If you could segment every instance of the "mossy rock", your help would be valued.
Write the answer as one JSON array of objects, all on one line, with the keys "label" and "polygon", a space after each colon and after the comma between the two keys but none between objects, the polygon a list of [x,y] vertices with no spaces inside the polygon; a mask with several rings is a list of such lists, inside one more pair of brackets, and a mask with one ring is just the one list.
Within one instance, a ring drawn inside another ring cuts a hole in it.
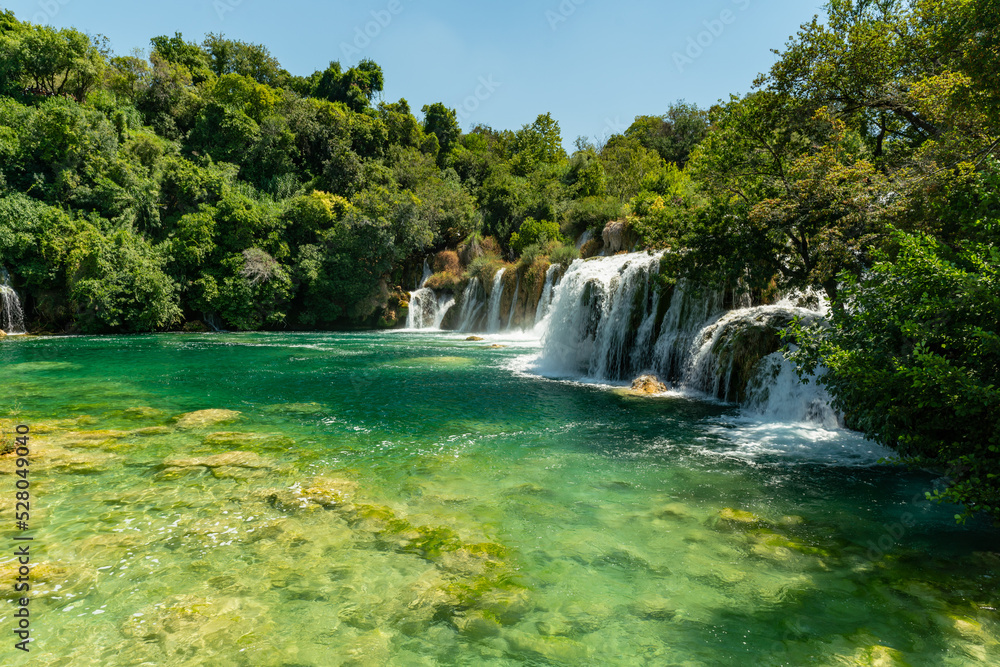
[{"label": "mossy rock", "polygon": [[558,664],[577,665],[591,664],[591,649],[586,645],[572,639],[556,636],[542,636],[517,631],[513,631],[505,634],[510,652],[525,654],[529,657],[553,662]]},{"label": "mossy rock", "polygon": [[497,619],[487,612],[476,610],[471,611],[463,612],[452,617],[451,622],[459,633],[475,639],[481,639],[498,636],[503,628]]},{"label": "mossy rock", "polygon": [[158,409],[146,406],[138,406],[125,409],[122,413],[123,417],[132,420],[149,420],[160,419],[164,417],[165,412]]},{"label": "mossy rock", "polygon": [[668,621],[673,619],[677,614],[676,608],[668,599],[659,597],[638,599],[627,607],[630,614],[638,618],[645,620]]},{"label": "mossy rock", "polygon": [[172,457],[164,460],[163,467],[168,468],[230,468],[235,467],[251,469],[269,469],[275,467],[274,463],[253,452],[239,451],[233,451],[211,456],[187,458]]},{"label": "mossy rock", "polygon": [[178,429],[187,430],[207,428],[219,424],[232,422],[237,420],[241,416],[241,412],[225,409],[207,409],[183,414],[176,418],[176,425]]},{"label": "mossy rock", "polygon": [[202,441],[204,445],[214,448],[264,448],[285,450],[294,446],[294,440],[281,434],[268,434],[233,432],[215,432],[205,436]]},{"label": "mossy rock", "polygon": [[766,521],[752,512],[727,507],[722,509],[718,513],[710,522],[716,529],[731,530],[739,530],[743,531],[761,527],[768,525]]},{"label": "mossy rock", "polygon": [[150,427],[138,429],[131,432],[132,435],[139,437],[150,437],[166,435],[170,434],[172,432],[170,428],[162,426],[155,427]]}]

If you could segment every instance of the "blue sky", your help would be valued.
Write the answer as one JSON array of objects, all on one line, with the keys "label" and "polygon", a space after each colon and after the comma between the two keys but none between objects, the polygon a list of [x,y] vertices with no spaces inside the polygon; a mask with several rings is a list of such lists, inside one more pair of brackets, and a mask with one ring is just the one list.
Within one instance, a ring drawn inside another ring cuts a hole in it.
[{"label": "blue sky", "polygon": [[459,110],[463,130],[481,122],[499,129],[516,129],[548,111],[559,121],[567,148],[578,135],[594,139],[625,130],[636,115],[663,114],[671,102],[681,99],[706,107],[730,94],[748,92],[756,75],[770,67],[775,58],[770,49],[780,49],[801,24],[822,13],[822,2],[805,0],[709,0],[705,1],[517,0],[472,2],[453,0],[368,0],[361,2],[298,0],[270,3],[259,0],[174,0],[168,3],[141,3],[123,0],[8,0],[3,4],[21,19],[107,35],[117,53],[125,54],[136,48],[148,49],[150,37],[181,31],[188,40],[200,41],[208,31],[265,45],[292,74],[306,75],[336,59],[348,66],[365,57],[380,63],[386,76],[385,100],[407,99],[418,116],[422,105],[440,101]]}]

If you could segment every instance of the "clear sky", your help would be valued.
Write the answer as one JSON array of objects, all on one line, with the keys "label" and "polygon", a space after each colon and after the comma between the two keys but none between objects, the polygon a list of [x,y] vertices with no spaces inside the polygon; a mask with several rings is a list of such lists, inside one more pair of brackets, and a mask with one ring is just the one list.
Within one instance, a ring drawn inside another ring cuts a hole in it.
[{"label": "clear sky", "polygon": [[775,58],[770,49],[781,49],[798,27],[823,11],[820,0],[630,0],[515,0],[470,2],[455,0],[366,0],[362,2],[303,0],[173,0],[169,2],[137,2],[130,0],[7,0],[2,4],[20,19],[106,35],[116,53],[127,54],[134,48],[148,49],[150,37],[181,31],[189,41],[199,41],[209,32],[264,45],[293,74],[307,75],[337,59],[346,67],[370,57],[385,70],[385,100],[407,99],[419,119],[421,106],[439,101],[459,110],[463,130],[481,122],[498,129],[516,129],[548,111],[559,121],[567,148],[577,136],[600,139],[627,128],[636,115],[662,115],[672,101],[682,99],[706,107],[732,93],[747,93],[757,73],[768,70]]}]

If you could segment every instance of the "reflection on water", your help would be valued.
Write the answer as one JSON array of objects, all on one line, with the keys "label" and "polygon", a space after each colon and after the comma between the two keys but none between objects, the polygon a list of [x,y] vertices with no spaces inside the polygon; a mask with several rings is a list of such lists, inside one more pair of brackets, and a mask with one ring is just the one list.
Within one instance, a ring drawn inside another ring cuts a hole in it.
[{"label": "reflection on water", "polygon": [[[30,658],[4,649],[5,665],[480,665],[979,664],[1000,662],[995,576],[1000,565],[995,538],[985,526],[956,527],[951,510],[922,500],[934,478],[876,464],[882,453],[849,432],[747,421],[728,407],[677,394],[642,400],[602,387],[548,381],[510,370],[531,348],[524,340],[469,342],[457,336],[395,333],[346,335],[175,335],[104,338],[22,339],[0,343],[1,410],[6,433],[15,417],[33,428],[33,643]],[[11,582],[17,567],[9,555],[0,558],[3,582]],[[14,606],[0,610],[0,629],[9,634]],[[13,481],[11,458],[0,456],[0,477]]]}]

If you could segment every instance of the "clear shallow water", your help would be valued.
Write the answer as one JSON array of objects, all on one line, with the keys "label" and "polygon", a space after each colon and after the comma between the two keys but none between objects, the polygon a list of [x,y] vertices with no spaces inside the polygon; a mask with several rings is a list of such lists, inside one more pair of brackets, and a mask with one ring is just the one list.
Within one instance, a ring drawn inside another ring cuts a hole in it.
[{"label": "clear shallow water", "polygon": [[[984,525],[955,526],[952,509],[921,500],[934,479],[874,463],[882,453],[850,433],[749,421],[729,407],[680,395],[639,399],[616,389],[542,379],[519,370],[534,344],[523,339],[468,342],[447,333],[194,335],[6,340],[0,344],[1,415],[29,423],[37,436],[32,488],[37,559],[31,657],[3,646],[4,665],[536,665],[559,664],[684,665],[914,664],[1000,664],[997,535]],[[12,488],[10,457],[1,457],[3,487]],[[10,636],[12,606],[0,612],[2,635]],[[0,568],[7,591],[13,565],[4,555]]]}]

